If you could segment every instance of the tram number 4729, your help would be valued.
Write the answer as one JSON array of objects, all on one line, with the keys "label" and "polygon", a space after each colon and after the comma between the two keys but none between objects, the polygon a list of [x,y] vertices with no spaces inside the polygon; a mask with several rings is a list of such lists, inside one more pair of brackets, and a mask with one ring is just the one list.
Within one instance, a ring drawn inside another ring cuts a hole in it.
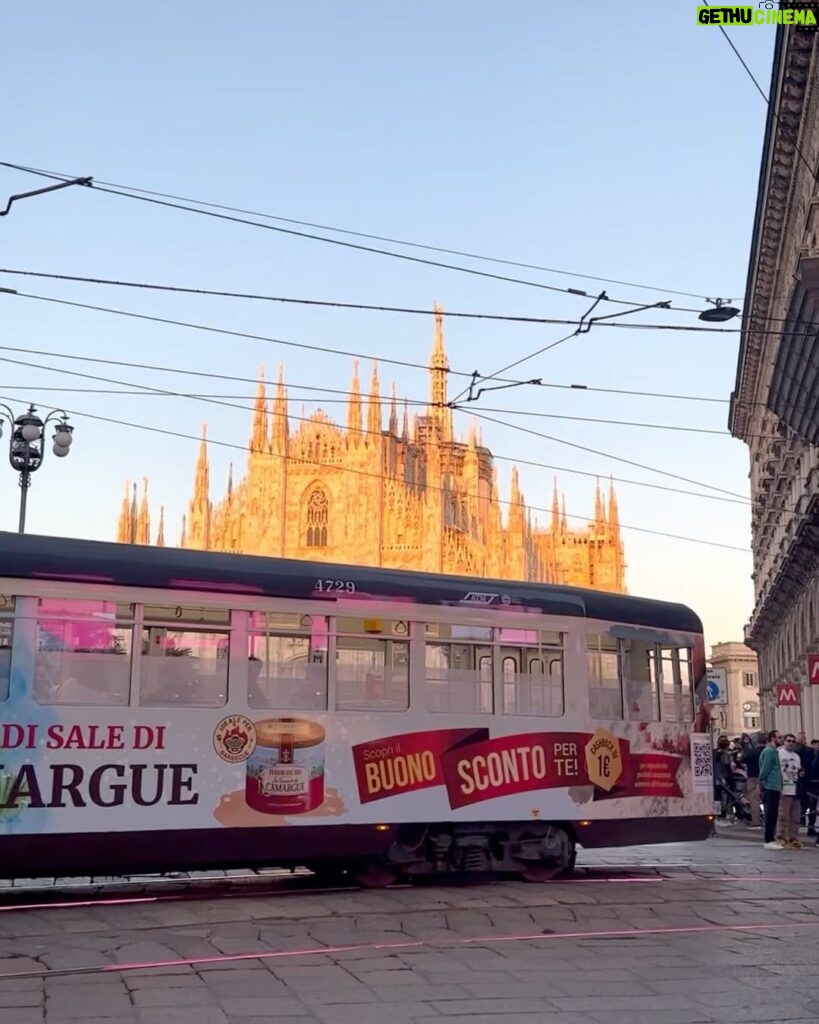
[{"label": "tram number 4729", "polygon": [[324,579],[316,579],[316,581],[313,588],[314,592],[340,592],[353,593],[357,590],[355,582],[350,580]]}]

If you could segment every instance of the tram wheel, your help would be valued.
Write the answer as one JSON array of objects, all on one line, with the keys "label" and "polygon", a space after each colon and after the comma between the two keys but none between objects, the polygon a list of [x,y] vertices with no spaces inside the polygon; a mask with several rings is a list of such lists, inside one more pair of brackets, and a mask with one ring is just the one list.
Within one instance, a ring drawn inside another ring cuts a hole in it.
[{"label": "tram wheel", "polygon": [[366,888],[384,888],[394,883],[399,874],[392,868],[379,859],[371,858],[359,865],[354,873],[355,880],[362,886]]},{"label": "tram wheel", "polygon": [[[576,850],[572,839],[564,829],[550,825],[546,833],[537,836],[541,851],[541,859],[537,861],[529,861],[522,864],[520,874],[523,879],[535,883],[541,883],[553,880],[571,873],[574,868],[576,859]],[[533,833],[525,833],[519,838],[524,841],[535,839]]]}]

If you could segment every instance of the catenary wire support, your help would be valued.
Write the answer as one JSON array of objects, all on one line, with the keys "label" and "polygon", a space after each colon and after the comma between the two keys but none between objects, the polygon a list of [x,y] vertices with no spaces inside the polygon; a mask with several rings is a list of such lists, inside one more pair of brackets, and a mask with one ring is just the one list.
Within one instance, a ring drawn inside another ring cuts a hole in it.
[{"label": "catenary wire support", "polygon": [[478,401],[482,395],[486,392],[531,385],[542,386],[543,378],[537,378],[491,386],[477,387],[480,381],[486,382],[498,379],[501,374],[577,336],[588,333],[596,323],[641,312],[647,309],[656,308],[668,309],[671,305],[670,299],[655,303],[638,306],[621,312],[593,317],[591,315],[600,302],[607,300],[606,292],[602,291],[589,308],[581,317],[577,327],[573,332],[507,365],[487,376],[483,376],[476,370],[472,372],[469,385],[447,404],[451,408],[456,409],[462,402],[466,404]]},{"label": "catenary wire support", "polygon": [[36,196],[75,185],[92,186],[93,182],[93,177],[83,177],[61,182],[56,184],[36,190],[19,194],[12,195],[7,202],[6,208],[0,212],[0,216],[6,216],[10,211],[11,207],[14,202],[22,199]]}]

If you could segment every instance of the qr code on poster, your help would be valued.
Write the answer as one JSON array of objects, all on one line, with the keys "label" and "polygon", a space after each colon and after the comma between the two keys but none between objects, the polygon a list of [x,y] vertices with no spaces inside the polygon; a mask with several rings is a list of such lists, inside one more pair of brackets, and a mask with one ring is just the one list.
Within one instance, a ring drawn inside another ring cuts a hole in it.
[{"label": "qr code on poster", "polygon": [[713,777],[713,763],[710,739],[706,736],[692,736],[691,751],[692,775],[695,789],[711,788]]}]

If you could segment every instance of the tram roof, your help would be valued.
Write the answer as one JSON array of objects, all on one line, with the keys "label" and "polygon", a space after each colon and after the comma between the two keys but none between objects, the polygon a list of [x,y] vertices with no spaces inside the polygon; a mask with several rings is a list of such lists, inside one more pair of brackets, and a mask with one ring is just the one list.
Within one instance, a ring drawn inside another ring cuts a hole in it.
[{"label": "tram roof", "polygon": [[[702,622],[692,610],[682,604],[568,586],[512,581],[501,581],[409,571],[216,552],[9,533],[0,531],[0,577],[34,580],[67,581],[135,587],[297,599],[328,598],[329,605],[334,594],[317,592],[316,580],[353,581],[357,598],[442,606],[535,609],[545,614],[576,616],[671,630],[702,632]],[[337,596],[350,598],[349,592],[339,592]]]}]

